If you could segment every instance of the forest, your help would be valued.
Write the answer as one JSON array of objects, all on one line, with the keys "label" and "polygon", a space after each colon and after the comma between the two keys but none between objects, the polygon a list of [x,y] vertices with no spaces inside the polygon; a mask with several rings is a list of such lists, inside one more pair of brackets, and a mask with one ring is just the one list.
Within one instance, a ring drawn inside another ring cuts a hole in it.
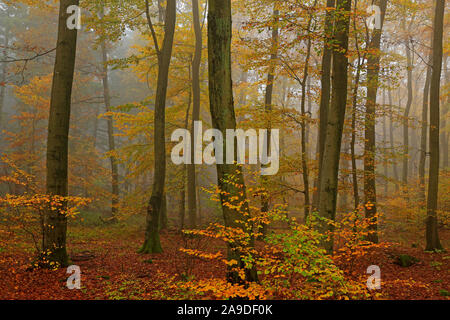
[{"label": "forest", "polygon": [[450,169],[449,162],[450,114],[450,12],[444,0],[0,0],[0,300],[450,300]]}]

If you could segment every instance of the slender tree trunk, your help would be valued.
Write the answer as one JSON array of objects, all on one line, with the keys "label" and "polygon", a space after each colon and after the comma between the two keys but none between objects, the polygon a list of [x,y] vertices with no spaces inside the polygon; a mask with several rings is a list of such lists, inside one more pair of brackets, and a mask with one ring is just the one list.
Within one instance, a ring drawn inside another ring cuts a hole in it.
[{"label": "slender tree trunk", "polygon": [[408,175],[409,153],[409,120],[408,120],[413,98],[412,74],[413,70],[413,65],[411,55],[411,50],[409,47],[411,44],[409,36],[405,43],[405,48],[407,60],[407,84],[408,96],[406,105],[404,113],[403,132],[403,143],[404,151],[403,158],[402,177],[402,181],[405,187],[407,185]]},{"label": "slender tree trunk", "polygon": [[147,207],[147,215],[145,239],[144,243],[139,252],[142,253],[158,253],[162,252],[159,234],[159,227],[160,217],[163,210],[166,164],[165,125],[165,113],[168,79],[176,21],[176,0],[167,0],[167,6],[165,10],[165,15],[164,38],[161,50],[159,50],[158,43],[153,31],[153,27],[149,12],[149,5],[148,0],[146,0],[146,11],[147,21],[154,37],[155,48],[158,56],[158,75],[155,102],[154,131],[154,153],[155,157],[154,166],[154,174],[152,194]]},{"label": "slender tree trunk", "polygon": [[[348,61],[347,55],[351,4],[351,0],[337,0],[335,17],[335,30],[334,34],[335,44],[337,48],[333,52],[332,83],[332,97],[327,122],[326,135],[324,147],[322,164],[319,173],[320,180],[319,207],[319,215],[329,220],[334,221],[336,212],[336,202],[338,190],[338,176],[341,145],[343,129],[345,117],[347,99]],[[320,222],[320,232],[325,233],[334,230],[333,226],[326,221]],[[328,241],[324,241],[324,246],[328,253],[332,253],[333,249],[333,238]]]},{"label": "slender tree trunk", "polygon": [[421,129],[421,140],[420,151],[419,168],[420,198],[421,204],[424,208],[425,204],[426,195],[425,188],[425,171],[427,151],[427,140],[428,118],[428,114],[429,92],[430,88],[431,74],[432,55],[430,52],[429,65],[427,68],[423,94],[422,112]]},{"label": "slender tree trunk", "polygon": [[[391,152],[394,153],[395,149],[394,129],[393,112],[393,104],[391,88],[391,82],[392,81],[388,80],[388,88],[389,110],[390,115],[389,122],[389,132],[390,138],[389,136]],[[396,160],[394,160],[392,165],[393,169],[394,180],[397,181],[394,183],[395,187],[395,191],[398,192],[399,188],[398,183],[399,177]]]},{"label": "slender tree trunk", "polygon": [[440,115],[440,80],[442,68],[443,42],[443,32],[444,20],[445,0],[436,0],[433,37],[433,59],[431,80],[430,89],[430,131],[429,135],[430,155],[430,161],[427,206],[426,237],[426,251],[442,249],[438,234],[437,206],[438,202],[439,157],[439,129],[440,123],[439,119]]},{"label": "slender tree trunk", "polygon": [[[318,209],[319,205],[320,176],[325,143],[327,126],[328,112],[330,106],[331,88],[331,69],[333,52],[331,43],[333,32],[333,12],[327,9],[324,24],[324,49],[322,58],[321,81],[321,95],[319,111],[318,147],[318,157],[315,158],[318,159],[319,174],[314,183],[313,204],[313,210]],[[335,8],[335,0],[327,0],[326,4],[327,8]]]},{"label": "slender tree trunk", "polygon": [[[307,33],[308,38],[304,68],[303,69],[303,76],[301,86],[302,93],[301,100],[301,112],[302,116],[301,127],[301,143],[302,153],[301,157],[302,169],[302,173],[304,189],[304,197],[305,201],[304,208],[304,220],[307,221],[310,211],[311,204],[310,204],[309,181],[308,155],[306,131],[307,129],[306,111],[305,107],[306,103],[306,94],[307,82],[309,74],[309,64],[311,53],[312,42],[310,36],[311,31],[310,30],[312,22],[312,18],[311,16],[308,22]],[[316,6],[317,1],[315,1],[312,7]]]},{"label": "slender tree trunk", "polygon": [[[356,68],[356,73],[354,83],[353,93],[352,98],[352,106],[351,129],[351,136],[350,149],[351,155],[352,177],[353,192],[354,202],[354,210],[357,211],[359,207],[360,203],[357,168],[356,155],[356,136],[357,132],[356,125],[356,119],[358,111],[358,94],[360,82],[362,64],[365,59],[366,53],[361,58],[361,52],[359,46],[359,41],[358,37],[356,19],[356,15],[354,15],[353,20],[353,28],[355,31],[355,45],[358,57],[358,62]],[[355,1],[355,6],[354,10],[356,13],[358,9],[357,4],[359,2]],[[366,39],[366,43],[369,41]]]},{"label": "slender tree trunk", "polygon": [[[119,182],[118,165],[114,158],[114,157],[111,153],[110,157],[111,173],[112,192],[111,207],[111,211],[112,219],[115,220],[117,216],[118,211],[119,197]],[[109,83],[108,75],[107,56],[107,51],[104,39],[101,44],[103,71],[102,77],[104,97],[105,107],[107,112],[111,112],[111,103]],[[108,143],[109,151],[110,153],[114,152],[115,148],[114,128],[113,124],[113,120],[112,116],[108,116],[107,119]]]},{"label": "slender tree trunk", "polygon": [[[449,164],[449,141],[448,139],[449,135],[446,122],[447,116],[450,106],[450,94],[447,94],[447,102],[442,106],[441,117],[441,138],[440,138],[442,146],[442,168],[448,168]],[[450,71],[447,67],[445,74],[446,82],[446,87],[449,88],[450,84]],[[448,55],[445,60],[445,65],[447,65],[447,61]]]},{"label": "slender tree trunk", "polygon": [[386,91],[387,90],[383,89],[383,140],[383,161],[384,183],[384,196],[387,197],[388,195],[388,170],[387,151],[386,153],[387,147],[387,126],[386,105]]},{"label": "slender tree trunk", "polygon": [[[276,63],[278,54],[278,44],[279,30],[278,26],[279,18],[279,10],[276,9],[276,5],[275,3],[273,13],[272,40],[271,55],[269,65],[269,69],[267,77],[265,96],[265,110],[267,118],[268,118],[266,126],[267,130],[267,139],[265,144],[266,150],[270,150],[271,137],[271,123],[270,118],[272,110],[272,105],[273,93],[275,77]],[[261,211],[263,214],[269,212],[269,199],[267,193],[263,193],[261,197]],[[267,187],[268,183],[268,179],[267,176],[261,176],[261,183],[263,187]],[[267,232],[267,226],[264,224],[261,231],[263,237]]]},{"label": "slender tree trunk", "polygon": [[[5,104],[6,98],[6,81],[7,67],[7,63],[5,62],[2,65],[2,73],[0,79],[0,130],[4,129],[3,128],[3,112]],[[4,36],[4,40],[3,59],[5,61],[7,60],[7,53],[9,42],[9,27],[5,26]]]},{"label": "slender tree trunk", "polygon": [[100,109],[99,105],[96,105],[95,110],[95,116],[93,130],[93,144],[94,150],[97,146],[98,131],[99,123],[98,118],[100,114]]},{"label": "slender tree trunk", "polygon": [[[68,193],[68,143],[70,120],[71,98],[76,53],[77,29],[69,30],[65,24],[69,16],[66,9],[70,6],[79,4],[79,0],[60,0],[58,35],[56,50],[56,57],[51,91],[50,110],[48,127],[47,152],[46,193],[50,196],[57,196],[66,197]],[[67,206],[65,202],[59,209],[55,210],[48,208],[44,214],[43,223],[42,255],[49,263],[54,262],[64,267],[68,265],[68,257],[66,249],[67,218],[64,212]]]},{"label": "slender tree trunk", "polygon": [[[208,49],[209,79],[210,107],[213,127],[221,131],[225,139],[227,129],[236,129],[236,121],[233,102],[231,67],[231,41],[232,33],[231,0],[210,0],[208,12]],[[249,207],[246,201],[245,184],[241,166],[234,164],[217,164],[218,186],[221,191],[221,200],[224,220],[227,227],[240,228],[246,233],[251,233],[253,227],[248,220],[249,214]],[[257,281],[257,274],[254,266],[250,269],[246,268],[237,246],[247,244],[230,244],[228,248],[228,259],[238,261],[237,267],[245,268],[245,281]],[[237,272],[229,268],[227,275],[228,281],[232,283],[240,283],[241,279]],[[232,175],[235,177],[236,182],[240,187],[227,183],[224,179]],[[228,207],[227,203],[242,204],[240,210]],[[226,155],[225,140],[223,154]],[[235,160],[236,158],[236,147],[235,149]],[[233,144],[236,146],[236,139]]]},{"label": "slender tree trunk", "polygon": [[[182,187],[180,191],[180,206],[179,210],[180,224],[180,230],[183,230],[185,226],[186,196],[186,177],[188,169],[188,165],[185,165],[183,169],[181,181],[182,185]],[[190,92],[189,90],[188,102],[185,119],[184,128],[187,130],[189,126],[189,115],[191,107],[192,99],[192,86]],[[189,64],[189,76],[191,73],[191,67]]]},{"label": "slender tree trunk", "polygon": [[[193,18],[195,38],[195,50],[192,65],[192,82],[193,104],[191,131],[192,142],[191,151],[191,159],[194,159],[195,150],[194,145],[196,135],[204,134],[201,132],[195,132],[195,128],[194,123],[200,119],[200,70],[202,55],[202,33],[200,21],[199,6],[198,0],[192,0],[193,12]],[[192,160],[192,164],[187,165],[188,169],[188,201],[189,223],[189,228],[195,228],[197,224],[196,217],[197,213],[196,202],[196,178],[195,180],[196,172],[195,164]]]}]

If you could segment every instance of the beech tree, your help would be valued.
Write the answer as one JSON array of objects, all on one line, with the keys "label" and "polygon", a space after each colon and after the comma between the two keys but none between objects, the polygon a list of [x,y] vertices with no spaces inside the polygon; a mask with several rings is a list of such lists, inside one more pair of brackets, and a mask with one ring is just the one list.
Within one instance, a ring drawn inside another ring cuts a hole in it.
[{"label": "beech tree", "polygon": [[[326,134],[322,160],[322,164],[319,169],[319,175],[320,179],[319,186],[319,216],[326,219],[334,221],[336,212],[336,204],[338,188],[338,176],[342,135],[345,117],[347,99],[348,61],[347,55],[351,4],[351,0],[337,0],[336,4],[334,37],[336,48],[334,48],[332,55],[333,62],[332,67],[332,81],[331,104],[328,112]],[[323,234],[334,229],[328,221],[320,221],[319,229]],[[333,250],[333,239],[329,241],[324,241],[324,247],[330,254]]]},{"label": "beech tree", "polygon": [[[208,11],[208,55],[209,79],[210,109],[213,127],[221,131],[225,138],[227,129],[236,130],[236,121],[233,98],[231,70],[231,43],[232,33],[231,0],[210,0]],[[217,164],[217,173],[224,220],[227,227],[242,228],[246,233],[251,233],[251,223],[241,223],[249,218],[249,208],[246,200],[244,179],[241,166],[234,164]],[[241,258],[239,250],[236,250],[236,244],[228,245],[228,260],[237,260],[239,268],[244,268],[244,262]],[[238,273],[230,268],[227,274],[228,281],[232,283],[238,283],[242,281]],[[257,275],[255,267],[245,270],[245,281],[257,281]],[[241,209],[233,209],[225,203],[241,203]],[[228,183],[225,179],[229,178],[233,175],[236,179],[235,184]],[[234,160],[237,156],[236,139],[234,139]],[[227,154],[225,148],[227,143],[223,142],[223,155]]]},{"label": "beech tree", "polygon": [[162,47],[160,49],[149,11],[149,1],[145,0],[145,7],[147,22],[151,32],[158,61],[158,74],[155,101],[154,132],[154,154],[155,158],[154,165],[154,172],[152,194],[147,208],[146,230],[144,243],[139,251],[141,253],[158,253],[162,252],[159,234],[160,220],[164,208],[163,204],[165,183],[166,163],[165,126],[165,118],[166,100],[168,81],[175,29],[176,19],[176,0],[168,0],[165,10],[165,14],[164,37]]},{"label": "beech tree", "polygon": [[377,214],[376,199],[376,183],[375,164],[376,142],[375,126],[376,124],[376,101],[379,83],[380,55],[381,36],[387,4],[387,0],[382,0],[376,2],[380,9],[380,26],[375,26],[372,34],[372,38],[367,48],[371,52],[368,57],[367,68],[367,92],[365,122],[365,146],[364,169],[364,183],[365,205],[365,216],[371,220],[370,233],[368,237],[369,240],[376,243],[378,242],[376,212]]},{"label": "beech tree", "polygon": [[[60,3],[56,55],[51,93],[49,123],[48,122],[46,189],[47,195],[66,197],[68,193],[68,149],[72,88],[74,73],[77,38],[77,29],[69,29],[66,24],[69,17],[67,7],[80,4],[78,0],[61,0]],[[69,263],[66,248],[67,218],[64,213],[67,203],[57,209],[49,208],[44,214],[42,226],[43,226],[42,253],[46,260],[65,266]]]},{"label": "beech tree", "polygon": [[433,39],[432,68],[430,90],[430,122],[429,137],[430,153],[429,176],[428,186],[427,209],[426,232],[426,250],[430,251],[442,249],[438,234],[437,206],[438,194],[439,165],[440,155],[439,135],[440,121],[440,81],[442,68],[443,52],[443,38],[444,20],[445,0],[436,0],[435,9],[435,13],[433,29]]}]

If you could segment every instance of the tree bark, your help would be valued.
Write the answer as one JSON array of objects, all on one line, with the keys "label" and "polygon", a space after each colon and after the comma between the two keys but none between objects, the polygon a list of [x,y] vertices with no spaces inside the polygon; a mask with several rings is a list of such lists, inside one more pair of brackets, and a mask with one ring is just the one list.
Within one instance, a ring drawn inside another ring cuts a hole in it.
[{"label": "tree bark", "polygon": [[[391,83],[389,79],[388,81],[388,88],[389,110],[390,115],[389,122],[389,136],[391,152],[395,151],[394,131],[393,118],[393,105],[391,87]],[[398,183],[399,177],[397,166],[397,162],[393,160],[392,168],[393,166],[393,172],[394,178],[396,182],[394,183],[395,187],[395,191],[397,192],[399,191],[399,187]]]},{"label": "tree bark", "polygon": [[429,251],[442,249],[438,234],[437,206],[438,200],[439,159],[439,141],[440,111],[440,82],[442,67],[443,45],[443,30],[444,20],[445,0],[436,0],[433,37],[433,59],[431,80],[430,89],[430,128],[429,137],[430,153],[429,176],[427,204],[426,239],[426,250]]},{"label": "tree bark", "polygon": [[[68,145],[72,88],[76,55],[77,29],[69,30],[65,24],[69,16],[66,9],[70,6],[79,4],[79,0],[60,0],[58,35],[56,50],[56,57],[51,91],[50,110],[48,127],[47,150],[46,193],[50,196],[57,196],[66,197],[68,193]],[[53,262],[63,267],[68,266],[68,257],[66,249],[67,218],[63,212],[67,205],[64,201],[63,206],[55,210],[48,208],[44,214],[43,223],[42,255],[49,263]]]},{"label": "tree bark", "polygon": [[[176,0],[167,0],[167,5],[165,9],[165,16],[164,37],[161,50],[159,50],[156,38],[154,38],[155,46],[158,58],[158,70],[157,87],[155,101],[154,132],[154,153],[155,157],[154,166],[154,174],[152,194],[148,204],[147,211],[145,240],[143,245],[139,251],[141,253],[158,253],[162,252],[159,234],[159,225],[163,208],[165,180],[166,164],[165,127],[165,114],[168,79],[172,51],[176,20]],[[153,34],[153,26],[150,17],[148,0],[146,0],[146,15],[149,26]]]},{"label": "tree bark", "polygon": [[425,207],[426,192],[425,191],[425,173],[427,150],[427,141],[428,119],[428,114],[429,92],[430,88],[431,74],[432,55],[430,52],[429,59],[429,65],[427,68],[423,94],[422,112],[421,129],[420,159],[419,160],[419,178],[420,190],[419,197],[423,207]]},{"label": "tree bark", "polygon": [[[314,183],[313,204],[313,209],[318,209],[319,204],[320,176],[325,143],[328,117],[328,111],[330,106],[331,88],[331,72],[333,52],[330,42],[332,40],[333,32],[333,12],[327,9],[324,24],[324,49],[322,57],[321,80],[321,94],[319,112],[318,147],[317,146],[318,154],[316,158],[318,160],[319,174]],[[326,4],[327,8],[335,8],[335,0],[327,0]]]},{"label": "tree bark", "polygon": [[[208,50],[209,80],[210,106],[213,127],[221,131],[225,139],[227,129],[236,130],[236,121],[233,102],[231,67],[231,41],[232,33],[231,0],[210,0],[208,12]],[[240,228],[246,233],[252,233],[252,224],[248,221],[249,215],[249,208],[246,198],[244,179],[241,166],[234,164],[217,164],[218,186],[221,191],[221,200],[224,220],[227,227]],[[245,269],[245,281],[257,281],[257,275],[255,266],[246,269],[240,253],[235,244],[230,244],[228,248],[228,259],[238,261],[238,267]],[[240,284],[241,280],[237,272],[233,271],[229,268],[227,274],[228,282]],[[230,208],[227,203],[242,204],[240,209]],[[236,185],[228,183],[224,180],[233,175]],[[226,155],[225,140],[223,146],[223,154]],[[237,154],[235,147],[235,160]],[[233,143],[236,147],[236,139]],[[246,244],[237,244],[243,246]]]},{"label": "tree bark", "polygon": [[[7,68],[7,64],[8,63],[4,62],[2,64],[2,72],[0,80],[0,130],[3,129],[3,112],[6,99],[6,80]],[[9,43],[9,27],[5,26],[4,36],[4,40],[3,59],[5,61],[7,60],[7,50]]]},{"label": "tree bark", "polygon": [[376,186],[376,170],[375,165],[376,143],[376,134],[375,130],[376,124],[376,102],[379,83],[380,55],[381,36],[387,4],[387,0],[379,0],[375,2],[380,8],[381,21],[380,25],[380,29],[375,28],[372,34],[372,38],[368,46],[369,54],[367,61],[367,95],[366,102],[365,125],[364,175],[364,179],[365,215],[370,221],[368,240],[374,243],[378,243],[377,225]]},{"label": "tree bark", "polygon": [[[269,63],[269,70],[267,76],[266,88],[265,95],[265,111],[267,115],[268,119],[266,126],[267,130],[267,139],[265,145],[268,151],[270,150],[271,136],[271,127],[270,114],[272,110],[272,103],[275,75],[276,64],[278,53],[278,46],[279,30],[278,26],[279,18],[279,10],[276,9],[276,5],[275,3],[273,13],[272,40],[271,55]],[[269,212],[269,199],[267,193],[263,193],[261,197],[261,211],[263,214]],[[262,186],[265,188],[268,183],[268,176],[262,176],[261,179]],[[263,224],[261,232],[264,237],[267,232],[267,225]]]},{"label": "tree bark", "polygon": [[[301,112],[302,116],[301,127],[301,143],[302,153],[301,157],[302,169],[302,173],[304,189],[304,197],[305,201],[304,206],[304,221],[306,222],[308,218],[310,211],[310,206],[309,179],[308,157],[307,142],[307,135],[306,131],[307,129],[306,110],[305,106],[306,104],[306,92],[307,82],[309,74],[309,63],[311,55],[312,42],[310,36],[311,31],[310,30],[312,22],[313,17],[310,17],[308,23],[307,30],[307,34],[308,38],[307,45],[305,61],[303,71],[303,76],[301,86],[302,93],[301,100]],[[316,6],[317,1],[315,1],[312,7]]]},{"label": "tree bark", "polygon": [[192,82],[193,104],[191,132],[191,154],[192,164],[187,165],[188,175],[188,180],[187,184],[188,192],[188,206],[189,228],[195,228],[197,224],[196,191],[196,169],[194,161],[193,162],[195,152],[194,143],[196,134],[202,134],[202,132],[196,133],[194,129],[194,122],[200,120],[200,100],[201,96],[200,87],[200,70],[202,55],[202,33],[200,21],[199,6],[198,0],[192,0],[193,14],[193,19],[195,38],[195,48],[194,57],[192,63]]},{"label": "tree bark", "polygon": [[408,118],[412,104],[413,96],[412,76],[413,69],[413,65],[411,55],[411,49],[408,47],[411,45],[409,35],[408,38],[405,42],[405,46],[407,61],[407,87],[408,95],[404,113],[403,132],[403,145],[404,151],[403,158],[402,177],[402,181],[405,187],[407,185],[408,175],[409,153],[409,122]]},{"label": "tree bark", "polygon": [[[112,220],[115,220],[117,218],[119,199],[119,182],[118,165],[114,158],[112,154],[110,155],[111,177],[112,194],[111,205],[111,210]],[[102,79],[104,96],[104,100],[106,111],[109,112],[111,111],[111,103],[109,83],[108,75],[107,56],[107,51],[104,39],[101,43],[102,58],[103,70]],[[112,116],[108,116],[107,119],[108,145],[110,153],[114,152],[115,148],[114,128],[113,124],[113,120]]]},{"label": "tree bark", "polygon": [[[320,180],[319,205],[319,213],[320,217],[335,221],[336,203],[338,188],[338,176],[341,145],[343,129],[345,117],[347,99],[348,61],[347,53],[348,49],[349,28],[351,4],[351,0],[337,0],[336,7],[334,40],[337,48],[333,52],[332,83],[332,95],[330,107],[328,115],[325,142],[323,152],[323,158],[319,173]],[[326,221],[320,221],[319,230],[324,234],[335,229]],[[329,254],[333,252],[333,238],[322,243]]]}]

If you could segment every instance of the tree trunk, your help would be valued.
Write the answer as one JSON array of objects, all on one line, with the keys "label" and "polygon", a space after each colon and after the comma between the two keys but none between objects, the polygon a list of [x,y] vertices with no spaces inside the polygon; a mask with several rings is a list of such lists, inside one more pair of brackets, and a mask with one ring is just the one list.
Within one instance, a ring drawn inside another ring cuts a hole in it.
[{"label": "tree trunk", "polygon": [[[114,158],[114,157],[111,153],[110,157],[112,190],[111,209],[112,220],[115,220],[117,218],[119,199],[119,182],[118,165]],[[107,51],[104,39],[101,43],[103,70],[102,80],[103,84],[104,99],[106,111],[110,112],[111,103],[109,83],[108,75],[107,56]],[[115,148],[115,142],[114,133],[113,120],[112,116],[108,116],[107,119],[108,144],[110,153],[114,152]]]},{"label": "tree trunk", "polygon": [[[50,196],[57,196],[66,197],[68,193],[68,143],[70,120],[71,98],[76,53],[77,29],[69,30],[65,24],[69,16],[66,9],[70,6],[79,4],[79,0],[60,0],[58,35],[56,50],[56,57],[52,84],[48,127],[47,152],[46,193]],[[68,257],[66,249],[67,218],[64,213],[67,203],[55,211],[49,207],[44,214],[43,223],[42,255],[49,263],[53,262],[63,267],[68,265]]]},{"label": "tree trunk", "polygon": [[[279,16],[279,10],[275,9],[276,5],[275,3],[273,13],[272,40],[271,55],[269,63],[269,69],[267,77],[266,89],[265,94],[265,109],[266,115],[269,119],[266,124],[267,132],[267,139],[265,145],[268,151],[270,149],[271,137],[270,133],[271,127],[270,114],[272,110],[272,104],[273,92],[275,77],[276,62],[278,54],[278,44],[279,30],[278,26]],[[267,193],[263,193],[261,197],[261,211],[263,214],[269,212],[269,199]],[[261,176],[261,183],[264,188],[266,188],[268,184],[268,176]],[[261,232],[264,237],[267,232],[267,225],[263,224]]]},{"label": "tree trunk", "polygon": [[[3,61],[2,68],[2,72],[0,80],[0,130],[3,130],[3,110],[5,105],[6,97],[6,81],[7,67],[7,63]],[[6,61],[7,59],[7,50],[9,43],[9,28],[7,25],[5,28],[4,35],[4,39],[3,60]]]},{"label": "tree trunk", "polygon": [[379,79],[380,59],[380,49],[382,29],[387,5],[387,0],[380,0],[375,2],[380,8],[381,20],[380,29],[375,28],[372,34],[372,38],[368,46],[368,50],[372,53],[368,56],[367,63],[367,96],[366,103],[365,126],[364,178],[365,215],[371,222],[369,229],[368,240],[374,243],[378,243],[377,226],[377,219],[376,215],[377,211],[376,200],[376,173],[375,165],[376,143],[376,134],[375,130],[376,124],[376,103]]},{"label": "tree trunk", "polygon": [[[163,203],[165,182],[166,162],[165,129],[165,113],[168,79],[172,51],[176,20],[176,0],[168,0],[165,12],[164,38],[161,52],[158,48],[156,37],[154,38],[155,46],[158,58],[158,70],[157,87],[155,101],[154,132],[154,153],[155,157],[154,166],[154,173],[152,194],[148,204],[147,211],[145,240],[143,245],[139,251],[141,253],[159,253],[163,251],[160,243],[159,228],[160,217],[163,212]],[[146,0],[146,11],[147,19],[150,29],[153,30],[153,26],[150,17],[148,0]]]},{"label": "tree trunk", "polygon": [[[443,105],[441,113],[441,134],[442,154],[443,152],[442,159],[442,167],[447,169],[449,165],[449,140],[448,142],[449,133],[448,133],[446,121],[450,106],[450,94],[447,94],[447,103]],[[450,71],[447,67],[445,74],[446,82],[446,88],[450,88]],[[447,65],[447,61],[448,55],[445,60],[445,65]]]},{"label": "tree trunk", "polygon": [[[351,134],[350,150],[351,154],[352,178],[353,191],[354,203],[354,208],[355,212],[358,210],[360,203],[357,169],[356,154],[355,148],[356,146],[356,118],[358,111],[358,94],[360,82],[361,73],[361,69],[364,59],[365,61],[366,53],[361,58],[361,53],[358,42],[359,42],[358,35],[355,31],[355,45],[358,56],[358,62],[356,68],[356,72],[353,91],[352,102]],[[356,20],[356,14],[353,18],[353,28],[356,32],[357,29]],[[357,2],[355,2],[355,6],[354,11],[357,12]],[[366,38],[366,44],[368,41]]]},{"label": "tree trunk", "polygon": [[429,136],[430,154],[429,177],[428,189],[427,208],[426,235],[426,250],[429,251],[442,249],[438,234],[437,206],[438,200],[439,157],[439,147],[440,105],[440,80],[442,68],[443,42],[443,32],[444,18],[445,0],[436,0],[433,37],[433,59],[431,80],[430,89],[430,131]]},{"label": "tree trunk", "polygon": [[195,151],[194,144],[196,135],[202,135],[202,132],[195,132],[195,128],[194,123],[200,119],[200,99],[201,95],[200,88],[200,68],[202,56],[202,33],[200,21],[199,6],[198,0],[192,0],[193,12],[193,19],[195,38],[195,48],[194,57],[192,63],[192,82],[193,106],[191,130],[191,154],[192,164],[187,165],[188,175],[188,180],[187,184],[188,192],[188,206],[189,228],[195,228],[197,224],[196,191],[196,171],[195,164],[193,160],[195,157]]},{"label": "tree trunk", "polygon": [[[331,70],[333,51],[330,42],[332,40],[333,32],[333,11],[327,9],[324,24],[324,49],[322,57],[321,80],[321,94],[319,110],[319,123],[317,147],[318,153],[316,157],[318,160],[319,174],[314,183],[313,204],[313,210],[318,209],[319,204],[320,176],[325,143],[327,125],[328,113],[330,105],[331,89]],[[327,0],[326,4],[327,8],[335,8],[335,0]]]},{"label": "tree trunk", "polygon": [[[394,133],[393,118],[393,105],[391,87],[391,83],[389,79],[388,82],[388,88],[389,110],[390,117],[389,122],[389,132],[390,138],[389,136],[391,152],[393,153],[395,149]],[[398,182],[399,178],[396,159],[393,162],[393,173],[395,181],[395,191],[398,192],[399,190]]]},{"label": "tree trunk", "polygon": [[[311,16],[308,22],[307,33],[308,38],[305,62],[303,70],[303,76],[301,86],[302,93],[301,100],[301,112],[302,116],[301,127],[301,143],[302,153],[301,157],[302,169],[302,173],[304,189],[304,197],[305,201],[304,206],[304,220],[307,221],[310,211],[309,177],[308,159],[307,140],[306,131],[308,122],[305,118],[307,114],[306,113],[305,104],[306,106],[306,92],[307,82],[309,74],[309,64],[311,53],[312,42],[310,36],[311,31],[310,30],[313,18]],[[313,5],[314,8],[317,2],[316,0]]]},{"label": "tree trunk", "polygon": [[407,61],[407,84],[408,96],[406,105],[404,113],[403,132],[403,144],[404,152],[403,157],[402,178],[402,182],[406,188],[408,177],[409,150],[409,121],[408,119],[412,103],[413,96],[412,75],[413,66],[412,62],[410,45],[411,45],[409,37],[405,42],[405,46]]},{"label": "tree trunk", "polygon": [[[341,145],[343,129],[345,117],[347,99],[348,61],[347,55],[351,4],[351,0],[337,0],[336,7],[334,40],[337,48],[333,52],[332,83],[332,95],[330,107],[328,114],[325,142],[323,152],[323,158],[319,173],[320,180],[319,205],[319,216],[333,221],[335,220],[337,194],[338,190],[338,176]],[[320,221],[319,230],[324,234],[334,229],[333,226],[326,221]],[[324,242],[324,246],[328,253],[332,253],[333,249],[333,238]]]},{"label": "tree trunk", "polygon": [[[210,0],[208,12],[208,52],[210,107],[213,127],[221,131],[225,139],[227,129],[236,130],[236,121],[233,102],[231,67],[231,41],[232,33],[231,0]],[[218,185],[221,192],[221,200],[225,227],[240,228],[246,233],[252,233],[252,225],[248,220],[250,211],[246,199],[244,179],[241,166],[234,164],[217,164]],[[250,269],[246,269],[240,253],[235,244],[230,244],[228,248],[228,259],[238,261],[238,267],[245,268],[245,281],[257,281],[257,274],[254,266]],[[228,281],[232,283],[240,283],[241,279],[237,272],[229,268],[227,274]],[[242,203],[240,210],[228,207],[226,203]],[[228,183],[224,180],[232,175],[235,177],[235,183],[241,187]],[[223,154],[226,155],[225,140],[223,144]],[[236,221],[242,221],[248,223],[240,223]],[[235,160],[237,154],[235,147]],[[233,143],[236,147],[236,139]],[[247,245],[253,246],[253,242]]]},{"label": "tree trunk", "polygon": [[385,112],[386,114],[386,91],[387,90],[383,89],[383,123],[382,121],[383,129],[383,162],[384,184],[384,196],[387,197],[388,195],[388,165],[386,149],[387,151],[387,118]]},{"label": "tree trunk", "polygon": [[422,112],[421,129],[420,159],[419,160],[419,178],[420,190],[419,195],[422,207],[426,206],[425,205],[426,194],[425,189],[425,171],[427,151],[427,140],[428,118],[428,111],[429,93],[431,77],[431,72],[432,56],[431,53],[428,61],[429,65],[427,68],[423,94]]}]

